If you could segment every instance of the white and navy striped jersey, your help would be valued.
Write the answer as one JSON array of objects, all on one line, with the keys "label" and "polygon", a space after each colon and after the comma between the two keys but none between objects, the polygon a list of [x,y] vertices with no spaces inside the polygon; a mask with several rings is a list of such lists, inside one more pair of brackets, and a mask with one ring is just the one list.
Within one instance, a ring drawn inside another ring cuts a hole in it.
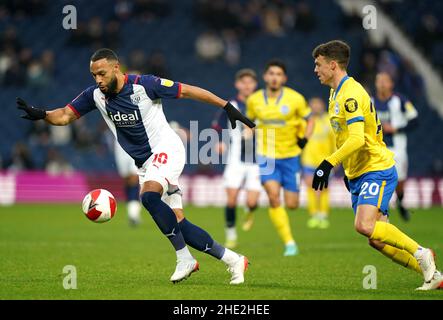
[{"label": "white and navy striped jersey", "polygon": [[[243,132],[245,129],[243,124],[237,124],[236,128],[232,129],[231,125],[226,113],[223,109],[217,113],[216,117],[213,122],[212,127],[220,131],[221,129],[228,128],[229,130],[229,136],[228,163],[256,163],[255,154],[255,134],[252,139],[245,139]],[[246,107],[245,103],[237,98],[229,100],[231,104],[242,113],[245,114],[246,112]]]},{"label": "white and navy striped jersey", "polygon": [[417,111],[411,102],[403,96],[395,93],[391,95],[391,97],[384,101],[381,100],[376,97],[371,97],[375,107],[379,118],[382,123],[385,122],[389,123],[393,128],[397,129],[398,132],[394,134],[389,134],[383,133],[385,143],[389,147],[398,150],[402,150],[406,151],[407,145],[407,138],[406,133],[410,127],[408,125],[412,120],[416,119],[418,115]]},{"label": "white and navy striped jersey", "polygon": [[150,75],[125,75],[124,86],[118,94],[111,96],[106,95],[96,86],[90,86],[72,101],[68,106],[73,110],[78,118],[91,111],[98,109],[110,129],[123,149],[133,158],[137,166],[141,167],[152,154],[152,149],[162,142],[175,141],[178,136],[169,125],[165,117],[162,106],[161,98],[175,98],[179,97],[181,89],[180,83]]}]

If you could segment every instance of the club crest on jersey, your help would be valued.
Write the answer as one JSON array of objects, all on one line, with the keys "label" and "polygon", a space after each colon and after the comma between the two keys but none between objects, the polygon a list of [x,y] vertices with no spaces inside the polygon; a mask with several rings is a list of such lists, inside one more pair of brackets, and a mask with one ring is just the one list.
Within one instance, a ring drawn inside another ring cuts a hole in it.
[{"label": "club crest on jersey", "polygon": [[133,94],[130,96],[131,100],[132,103],[136,105],[138,105],[140,102],[142,98],[140,95],[141,94],[134,93],[136,94]]},{"label": "club crest on jersey", "polygon": [[136,110],[133,111],[135,112],[129,114],[118,112],[114,114],[110,111],[108,111],[108,115],[109,117],[114,123],[117,127],[130,127],[135,126],[139,118]]},{"label": "club crest on jersey", "polygon": [[338,115],[340,110],[340,107],[338,102],[336,100],[335,105],[334,111],[336,115]]},{"label": "club crest on jersey", "polygon": [[358,109],[358,105],[357,101],[353,98],[348,98],[345,102],[345,108],[349,113],[353,113],[354,112]]},{"label": "club crest on jersey", "polygon": [[281,106],[281,110],[280,108],[281,113],[285,115],[289,113],[289,107],[286,105]]}]

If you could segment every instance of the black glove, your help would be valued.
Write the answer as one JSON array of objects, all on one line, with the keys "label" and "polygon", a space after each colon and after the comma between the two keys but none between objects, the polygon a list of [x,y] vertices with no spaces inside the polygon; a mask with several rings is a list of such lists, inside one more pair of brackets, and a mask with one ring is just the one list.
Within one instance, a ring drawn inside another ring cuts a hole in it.
[{"label": "black glove", "polygon": [[348,179],[345,175],[343,178],[343,179],[346,189],[350,192],[349,180]]},{"label": "black glove", "polygon": [[17,108],[25,111],[26,115],[21,116],[21,118],[31,120],[40,120],[45,118],[46,116],[46,111],[41,109],[36,108],[27,104],[24,100],[18,97],[17,97],[16,101],[17,105]]},{"label": "black glove", "polygon": [[327,188],[328,186],[328,180],[330,173],[333,167],[327,160],[323,160],[322,162],[315,171],[313,179],[312,187],[316,190],[323,190],[323,188]]},{"label": "black glove", "polygon": [[298,146],[302,149],[305,147],[308,141],[309,140],[305,137],[301,138],[299,138],[297,142]]},{"label": "black glove", "polygon": [[236,120],[238,120],[242,122],[250,128],[252,128],[256,126],[253,121],[246,117],[229,102],[225,105],[224,109],[226,112],[231,124],[233,130],[234,129],[236,128]]}]

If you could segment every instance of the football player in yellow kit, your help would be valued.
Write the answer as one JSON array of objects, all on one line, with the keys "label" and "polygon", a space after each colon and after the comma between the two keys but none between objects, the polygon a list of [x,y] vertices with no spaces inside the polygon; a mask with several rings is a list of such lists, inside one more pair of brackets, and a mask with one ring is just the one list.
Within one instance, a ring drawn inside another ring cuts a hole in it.
[{"label": "football player in yellow kit", "polygon": [[308,187],[307,191],[308,203],[308,209],[310,216],[307,224],[309,228],[316,228],[325,229],[329,227],[329,222],[328,218],[329,212],[329,192],[327,188],[321,191],[316,191],[311,188],[313,174],[317,166],[321,163],[323,159],[331,154],[335,151],[335,137],[329,122],[329,117],[325,110],[325,103],[320,97],[314,97],[309,100],[309,104],[312,110],[312,114],[315,124],[313,133],[302,153],[303,176],[305,183]]},{"label": "football player in yellow kit", "polygon": [[331,123],[336,139],[337,150],[320,164],[315,171],[312,186],[316,191],[328,187],[328,177],[332,168],[342,162],[345,172],[345,182],[351,194],[352,200],[352,205],[355,215],[355,230],[368,238],[371,246],[401,265],[423,274],[424,282],[418,290],[432,290],[443,286],[443,277],[436,267],[433,253],[430,249],[423,247],[388,221],[388,213],[389,201],[395,189],[398,179],[392,152],[388,150],[383,140],[382,127],[374,106],[371,101],[370,97],[360,83],[348,76],[346,71],[350,57],[350,48],[344,41],[335,40],[319,45],[313,50],[312,55],[315,60],[315,72],[321,84],[331,87],[328,111]]},{"label": "football player in yellow kit", "polygon": [[[300,154],[312,133],[314,124],[311,118],[311,111],[303,95],[285,85],[287,78],[285,65],[281,61],[271,60],[265,67],[263,78],[266,85],[265,89],[259,90],[248,97],[246,104],[247,115],[256,120],[258,130],[256,131],[257,143],[256,153],[260,171],[260,179],[268,196],[270,205],[269,214],[271,220],[285,245],[284,256],[295,256],[298,252],[298,248],[292,235],[288,217],[285,207],[281,205],[280,198],[281,189],[284,188],[284,203],[286,208],[293,209],[298,208],[301,163],[300,162]],[[299,132],[300,122],[307,122],[301,138]]]}]

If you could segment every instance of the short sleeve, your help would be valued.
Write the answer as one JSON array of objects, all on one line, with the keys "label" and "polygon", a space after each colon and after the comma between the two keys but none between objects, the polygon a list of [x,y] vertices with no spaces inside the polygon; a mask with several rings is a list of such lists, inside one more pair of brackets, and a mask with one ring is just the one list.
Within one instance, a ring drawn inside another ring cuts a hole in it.
[{"label": "short sleeve", "polygon": [[364,123],[363,103],[362,99],[360,95],[355,94],[354,96],[349,96],[345,98],[344,103],[344,112],[347,125],[349,125],[356,122],[363,121]]},{"label": "short sleeve", "polygon": [[411,101],[407,100],[404,103],[405,114],[408,121],[409,121],[418,117],[418,113]]},{"label": "short sleeve", "polygon": [[162,78],[151,75],[142,75],[138,83],[144,87],[146,91],[149,98],[153,100],[161,98],[168,98],[170,99],[179,98],[181,91],[181,83],[172,81],[172,80]]},{"label": "short sleeve", "polygon": [[254,105],[253,101],[251,97],[248,97],[246,101],[246,116],[252,120],[256,119],[256,113],[255,115]]},{"label": "short sleeve", "polygon": [[67,106],[71,108],[74,113],[76,114],[77,118],[79,118],[84,115],[91,111],[96,109],[96,106],[93,97],[93,93],[95,89],[95,86],[91,86],[78,95],[72,102],[67,105]]},{"label": "short sleeve", "polygon": [[302,118],[306,120],[311,116],[312,112],[312,111],[308,104],[306,100],[303,96],[300,96],[298,100],[299,102],[298,101],[297,115],[301,118]]}]

